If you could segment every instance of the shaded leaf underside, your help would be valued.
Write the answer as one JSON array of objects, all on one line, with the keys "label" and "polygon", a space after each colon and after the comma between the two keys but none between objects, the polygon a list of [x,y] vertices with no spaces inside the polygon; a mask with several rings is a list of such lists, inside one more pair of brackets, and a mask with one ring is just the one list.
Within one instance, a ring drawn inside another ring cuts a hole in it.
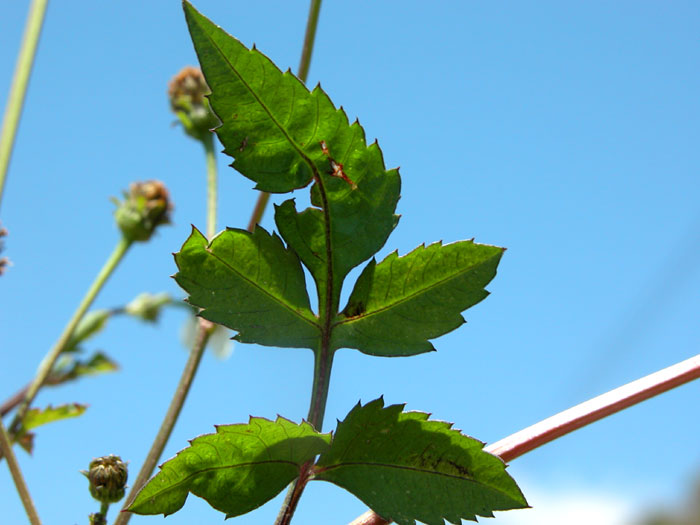
[{"label": "shaded leaf underside", "polygon": [[527,507],[527,502],[511,477],[506,473],[504,463],[497,457],[483,451],[483,443],[452,429],[449,423],[428,420],[428,414],[417,412],[402,412],[403,405],[384,406],[380,398],[363,406],[358,404],[338,426],[330,449],[318,459],[315,478],[332,482],[353,493],[383,518],[401,525],[413,525],[417,520],[430,525],[443,525],[443,519],[459,525],[461,519],[476,520],[476,516],[492,516],[493,511]]},{"label": "shaded leaf underside", "polygon": [[299,425],[282,418],[272,421],[261,418],[251,418],[248,424],[225,425],[216,427],[216,433],[200,436],[191,441],[191,445],[163,464],[159,473],[141,490],[128,510],[138,514],[172,514],[181,508],[190,492],[205,499],[212,507],[226,513],[227,517],[238,516],[256,508],[275,496],[288,484],[298,476],[302,465],[327,449],[331,434],[319,434],[307,422]]},{"label": "shaded leaf underside", "polygon": [[244,230],[230,229],[220,233],[209,243],[196,228],[175,257],[178,268],[175,278],[179,285],[189,293],[189,303],[203,309],[199,314],[206,319],[226,326],[238,332],[236,338],[240,341],[280,347],[301,347],[316,348],[319,337],[318,321],[310,309],[303,272],[298,258],[294,252],[285,248],[279,237],[257,227],[252,234]]},{"label": "shaded leaf underside", "polygon": [[372,355],[390,356],[411,355],[432,350],[433,346],[428,340],[442,335],[460,326],[464,321],[461,312],[484,299],[489,294],[483,289],[494,276],[504,248],[477,244],[470,241],[461,241],[445,245],[438,243],[421,247],[400,258],[395,251],[377,265],[373,260],[366,267],[357,282],[346,307],[335,323],[332,342],[334,348],[355,348]]}]

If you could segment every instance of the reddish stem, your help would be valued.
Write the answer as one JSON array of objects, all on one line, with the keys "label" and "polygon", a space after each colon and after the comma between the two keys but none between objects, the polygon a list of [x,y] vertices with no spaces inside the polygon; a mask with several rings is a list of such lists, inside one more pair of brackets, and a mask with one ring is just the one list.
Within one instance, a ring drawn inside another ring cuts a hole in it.
[{"label": "reddish stem", "polygon": [[[484,450],[499,457],[506,463],[528,452],[575,430],[655,396],[696,379],[700,378],[700,354],[627,384],[550,417],[505,438],[484,448]],[[354,520],[348,525],[385,525],[390,523],[370,510]]]}]

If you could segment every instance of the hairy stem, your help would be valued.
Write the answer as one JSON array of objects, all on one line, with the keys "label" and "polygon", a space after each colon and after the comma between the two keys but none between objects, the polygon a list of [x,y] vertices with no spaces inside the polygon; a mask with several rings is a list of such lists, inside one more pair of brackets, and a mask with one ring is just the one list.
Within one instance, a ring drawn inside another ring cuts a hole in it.
[{"label": "hairy stem", "polygon": [[37,513],[22,474],[13,450],[11,440],[0,418],[0,449],[5,457],[13,479],[16,488],[31,524],[34,525],[40,525],[41,522]]},{"label": "hairy stem", "polygon": [[216,158],[214,148],[214,140],[213,135],[211,132],[203,141],[205,150],[207,169],[207,236],[210,241],[216,233],[217,203],[218,188],[217,183],[217,175]]},{"label": "hairy stem", "polygon": [[[506,463],[560,437],[615,413],[696,379],[700,379],[700,354],[617,388],[559,413],[511,435],[484,448],[484,450],[499,457]],[[348,525],[384,525],[390,523],[371,511],[367,511]]]},{"label": "hairy stem", "polygon": [[33,0],[30,6],[24,33],[4,116],[2,130],[0,137],[0,201],[1,203],[9,163],[23,106],[29,79],[33,64],[37,46],[44,20],[48,0]]},{"label": "hairy stem", "polygon": [[106,282],[126,253],[132,242],[122,237],[92,284],[52,349],[46,355],[40,364],[35,377],[28,389],[10,427],[11,434],[16,434],[20,428],[24,417],[32,402],[50,374],[56,361],[65,348],[78,324]]},{"label": "hairy stem", "polygon": [[[148,480],[156,466],[168,441],[188,394],[208,340],[215,326],[208,321],[200,318],[196,339],[165,417],[137,477],[132,486],[123,506],[122,511],[128,508],[134,500],[138,492]],[[113,525],[126,525],[132,516],[130,512],[121,512],[115,521]]]},{"label": "hairy stem", "polygon": [[[298,67],[297,76],[303,83],[306,83],[315,41],[316,32],[321,6],[321,0],[311,0],[300,62]],[[266,192],[261,192],[255,206],[247,230],[252,231],[262,218],[267,204],[269,200],[270,194]]]}]

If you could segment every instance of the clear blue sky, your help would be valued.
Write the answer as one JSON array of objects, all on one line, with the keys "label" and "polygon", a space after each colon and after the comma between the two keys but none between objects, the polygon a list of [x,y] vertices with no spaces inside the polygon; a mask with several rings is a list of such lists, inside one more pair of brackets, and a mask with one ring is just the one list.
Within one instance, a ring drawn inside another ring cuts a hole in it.
[{"label": "clear blue sky", "polygon": [[[409,409],[424,410],[489,443],[585,399],[696,354],[700,345],[700,5],[696,2],[326,2],[322,9],[308,85],[320,83],[336,103],[361,120],[369,140],[377,136],[388,166],[402,167],[401,221],[381,255],[397,249],[403,254],[424,242],[470,239],[508,247],[486,300],[464,314],[469,324],[434,342],[436,353],[401,359],[382,359],[342,349],[336,357],[325,426],[329,430],[360,398],[364,403],[383,394],[387,403],[406,403]],[[174,127],[166,97],[167,81],[184,65],[197,64],[178,0],[142,2],[53,2],[49,8],[0,214],[10,233],[5,249],[14,264],[2,278],[0,398],[7,397],[28,381],[118,239],[109,200],[134,180],[157,178],[167,183],[175,203],[174,222],[147,245],[136,246],[96,302],[96,308],[122,305],[144,290],[184,296],[170,276],[176,270],[171,256],[185,240],[191,225],[205,226],[204,160],[200,146]],[[187,356],[179,338],[184,313],[169,310],[156,327],[116,318],[87,348],[104,350],[121,364],[121,372],[41,392],[37,404],[89,403],[86,415],[39,429],[34,456],[18,453],[44,523],[87,523],[87,514],[98,510],[79,471],[95,456],[115,453],[130,461],[133,480],[160,422]],[[585,492],[594,487],[633,502],[638,509],[675,498],[700,471],[700,383],[695,382],[516,459],[509,469],[525,493],[571,486]],[[207,354],[164,458],[187,446],[187,439],[213,431],[213,425],[246,421],[249,414],[273,418],[277,413],[298,421],[307,414],[312,366],[311,351],[238,345],[226,362]],[[283,69],[297,67],[308,6],[306,1],[233,2],[198,0],[195,6],[247,45],[255,44]],[[315,482],[301,501],[296,524],[345,523],[366,509],[362,503],[333,486]],[[246,227],[255,198],[252,183],[226,166],[231,160],[220,156],[220,226]],[[29,2],[5,2],[0,20],[0,101],[6,98]],[[191,495],[183,511],[167,519],[170,524],[213,523],[224,517]],[[4,465],[0,477],[3,523],[22,523],[26,520]],[[272,523],[279,501],[235,521],[239,523]],[[133,518],[132,523],[160,522],[158,517]],[[269,212],[262,226],[275,228]]]}]

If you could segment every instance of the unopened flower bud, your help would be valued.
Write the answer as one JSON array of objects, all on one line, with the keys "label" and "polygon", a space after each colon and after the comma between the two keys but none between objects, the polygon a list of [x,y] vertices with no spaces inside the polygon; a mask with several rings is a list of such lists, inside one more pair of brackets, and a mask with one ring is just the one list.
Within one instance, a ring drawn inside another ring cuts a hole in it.
[{"label": "unopened flower bud", "polygon": [[89,487],[91,495],[97,500],[103,503],[114,503],[122,499],[125,494],[125,490],[128,474],[126,465],[119,456],[111,455],[102,457],[92,460],[89,466],[89,472],[82,471],[87,477],[89,481]]},{"label": "unopened flower bud", "polygon": [[89,515],[89,521],[90,525],[107,525],[107,523],[105,515],[100,513],[94,513]]},{"label": "unopened flower bud", "polygon": [[211,93],[200,69],[189,66],[184,68],[170,81],[168,92],[171,108],[182,124],[186,132],[195,139],[202,140],[210,135],[210,130],[218,125],[219,121],[210,108],[209,102],[205,95]]},{"label": "unopened flower bud", "polygon": [[140,318],[145,321],[156,322],[163,306],[170,304],[173,300],[168,293],[151,294],[147,293],[142,293],[125,306],[126,313]]},{"label": "unopened flower bud", "polygon": [[124,193],[124,202],[116,201],[118,206],[115,212],[115,218],[119,227],[126,238],[133,241],[147,241],[159,225],[170,223],[169,215],[172,207],[166,187],[159,181],[153,180],[139,183],[132,183],[128,193]]}]

